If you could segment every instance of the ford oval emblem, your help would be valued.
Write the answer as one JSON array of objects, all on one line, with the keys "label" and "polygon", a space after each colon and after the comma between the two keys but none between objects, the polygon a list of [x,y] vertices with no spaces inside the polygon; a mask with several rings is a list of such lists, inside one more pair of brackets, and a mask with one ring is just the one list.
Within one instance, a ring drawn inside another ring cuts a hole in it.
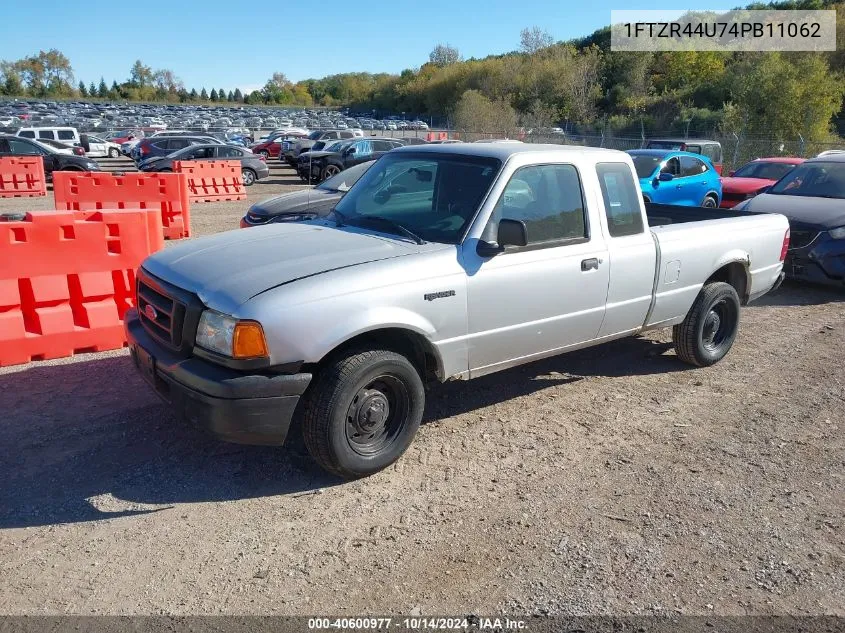
[{"label": "ford oval emblem", "polygon": [[158,316],[158,312],[151,304],[147,304],[144,309],[144,315],[152,321],[156,320]]}]

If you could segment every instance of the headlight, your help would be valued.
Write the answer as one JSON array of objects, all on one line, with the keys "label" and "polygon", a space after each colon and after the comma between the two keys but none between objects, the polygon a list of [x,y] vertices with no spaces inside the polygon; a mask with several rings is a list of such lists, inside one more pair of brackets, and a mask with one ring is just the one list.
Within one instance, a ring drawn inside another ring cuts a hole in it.
[{"label": "headlight", "polygon": [[845,239],[845,226],[833,229],[829,231],[830,236],[834,239]]},{"label": "headlight", "polygon": [[201,315],[197,330],[195,341],[198,346],[225,356],[237,359],[267,357],[269,353],[261,324],[254,321],[242,321],[212,310],[205,310]]}]

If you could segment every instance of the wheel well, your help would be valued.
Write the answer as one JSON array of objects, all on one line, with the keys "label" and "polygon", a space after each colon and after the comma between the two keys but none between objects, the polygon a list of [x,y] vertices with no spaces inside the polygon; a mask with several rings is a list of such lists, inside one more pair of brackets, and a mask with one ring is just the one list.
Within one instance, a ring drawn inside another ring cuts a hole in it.
[{"label": "wheel well", "polygon": [[[435,383],[443,380],[439,358],[432,344],[422,335],[414,331],[401,328],[384,328],[360,334],[346,341],[326,354],[316,366],[312,366],[310,370],[315,370],[328,359],[334,357],[352,348],[388,349],[406,356],[416,367],[425,384]],[[302,370],[308,371],[309,367]]]},{"label": "wheel well", "polygon": [[724,282],[729,284],[734,287],[740,299],[742,306],[748,303],[748,275],[747,266],[739,262],[732,262],[719,269],[711,275],[705,283],[714,282]]}]

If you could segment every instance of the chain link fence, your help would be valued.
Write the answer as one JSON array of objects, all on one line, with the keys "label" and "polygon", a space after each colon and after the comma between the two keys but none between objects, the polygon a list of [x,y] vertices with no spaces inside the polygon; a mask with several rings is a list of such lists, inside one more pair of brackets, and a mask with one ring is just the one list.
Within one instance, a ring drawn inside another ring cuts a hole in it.
[{"label": "chain link fence", "polygon": [[[808,158],[818,155],[821,151],[836,150],[845,151],[845,140],[826,142],[810,142],[801,137],[794,139],[785,139],[750,137],[735,135],[714,134],[700,139],[717,141],[722,145],[723,165],[723,172],[727,173],[756,158],[782,156],[795,156]],[[514,139],[529,143],[544,143],[615,149],[624,151],[643,148],[650,138],[678,138],[677,134],[654,134],[647,137],[622,137],[609,134],[594,134],[586,135],[566,133],[538,134],[531,133],[521,134],[509,134],[502,132],[470,132],[449,130],[450,138],[458,138],[467,142],[503,139]],[[689,142],[694,142],[695,138],[689,138]]]}]

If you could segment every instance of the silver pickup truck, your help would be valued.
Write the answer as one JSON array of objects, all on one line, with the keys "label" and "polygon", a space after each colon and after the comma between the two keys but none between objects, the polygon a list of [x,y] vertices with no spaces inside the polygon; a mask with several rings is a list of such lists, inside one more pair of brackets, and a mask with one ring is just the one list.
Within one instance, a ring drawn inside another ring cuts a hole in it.
[{"label": "silver pickup truck", "polygon": [[442,381],[473,378],[524,363],[670,325],[679,360],[698,366],[713,365],[729,351],[737,334],[741,306],[779,285],[790,232],[786,217],[655,205],[646,210],[630,156],[618,151],[557,146],[492,143],[405,147],[386,154],[354,185],[327,218],[232,231],[178,244],[146,259],[137,275],[137,309],[127,313],[125,325],[134,362],[159,395],[187,420],[230,442],[282,445],[294,425],[314,459],[327,470],[347,478],[361,477],[387,467],[405,452],[420,425],[427,387]]}]

